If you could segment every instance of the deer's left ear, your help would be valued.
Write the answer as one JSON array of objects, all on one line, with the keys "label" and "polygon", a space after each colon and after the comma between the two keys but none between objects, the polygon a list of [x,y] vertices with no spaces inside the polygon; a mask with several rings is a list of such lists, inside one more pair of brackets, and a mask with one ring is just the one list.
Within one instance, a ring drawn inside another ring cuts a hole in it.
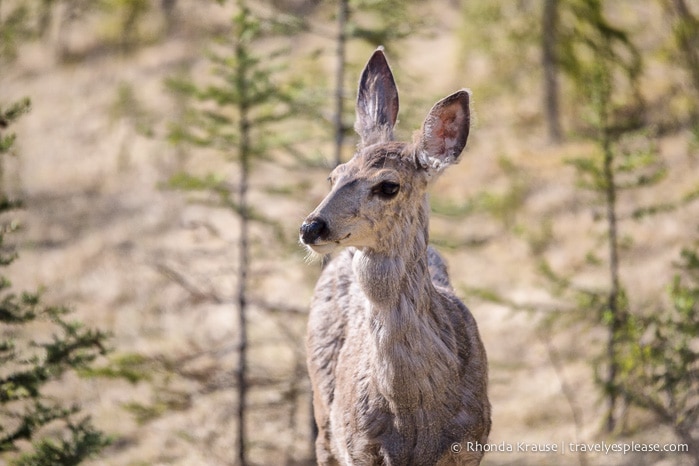
[{"label": "deer's left ear", "polygon": [[417,136],[417,152],[416,156],[418,165],[432,172],[440,172],[449,165],[457,162],[466,144],[470,127],[470,91],[463,89],[437,102],[430,111],[423,124],[422,130]]}]

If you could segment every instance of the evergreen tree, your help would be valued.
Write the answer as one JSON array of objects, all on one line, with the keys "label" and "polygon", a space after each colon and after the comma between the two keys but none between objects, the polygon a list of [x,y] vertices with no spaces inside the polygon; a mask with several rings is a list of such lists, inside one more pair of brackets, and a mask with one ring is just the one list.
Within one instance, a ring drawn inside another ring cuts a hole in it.
[{"label": "evergreen tree", "polygon": [[[563,60],[564,68],[575,81],[581,94],[591,103],[588,112],[594,130],[591,136],[599,148],[599,153],[573,161],[582,179],[582,185],[597,194],[604,206],[606,227],[608,288],[603,294],[592,299],[599,306],[595,315],[599,323],[606,327],[608,335],[603,366],[606,366],[606,374],[598,376],[607,396],[608,406],[605,423],[606,430],[610,432],[616,427],[618,392],[616,386],[619,375],[618,347],[629,312],[626,294],[620,279],[620,239],[618,215],[618,194],[622,189],[647,185],[659,180],[665,173],[657,159],[657,152],[651,150],[623,153],[619,144],[623,135],[639,128],[638,113],[623,107],[631,102],[638,102],[637,81],[641,68],[640,55],[625,32],[611,24],[605,17],[602,0],[569,0],[566,4],[572,14],[566,39],[564,43],[568,50]],[[629,180],[618,179],[625,172],[631,175]],[[619,75],[625,88],[614,82]],[[647,174],[647,167],[655,170]],[[634,173],[640,173],[635,180]]]},{"label": "evergreen tree", "polygon": [[[52,383],[59,382],[66,373],[89,369],[95,359],[106,352],[105,344],[107,337],[103,332],[86,328],[78,322],[69,319],[69,310],[65,307],[43,305],[39,293],[13,291],[11,282],[8,277],[0,275],[0,387],[0,459],[15,465],[75,465],[95,455],[109,443],[105,434],[95,428],[77,405],[68,406],[59,399],[46,393],[46,388]],[[0,192],[0,267],[6,267],[17,258],[4,242],[6,236],[17,229],[17,224],[7,217],[21,204],[17,201],[10,200]],[[7,130],[14,121],[29,110],[30,103],[27,98],[4,108],[0,105],[0,157],[5,157],[11,149],[16,137]],[[54,335],[39,336],[37,330],[48,325]],[[31,442],[31,448],[26,447],[26,442]]]},{"label": "evergreen tree", "polygon": [[[697,17],[697,11],[693,12],[685,0],[663,0],[662,3],[672,16],[673,22],[673,34],[679,51],[683,59],[683,63],[690,75],[695,92],[699,93],[699,17]],[[694,111],[699,111],[696,107]],[[695,117],[699,118],[696,114]]]},{"label": "evergreen tree", "polygon": [[261,20],[249,7],[245,0],[236,0],[237,11],[233,19],[230,33],[209,56],[213,68],[212,75],[213,81],[208,85],[195,83],[188,79],[178,78],[168,80],[169,87],[184,100],[186,106],[182,120],[171,127],[170,138],[175,142],[216,149],[226,160],[235,164],[238,179],[233,184],[216,175],[199,177],[186,173],[176,174],[171,181],[171,186],[192,190],[210,190],[218,195],[222,205],[232,209],[239,221],[237,288],[234,300],[238,322],[238,366],[236,370],[238,402],[237,411],[237,462],[241,465],[247,464],[247,398],[250,382],[248,378],[248,333],[249,283],[251,271],[250,224],[256,221],[271,224],[252,208],[249,201],[250,181],[255,161],[270,159],[273,151],[287,146],[289,141],[282,131],[274,131],[275,126],[293,116],[295,85],[289,80],[282,82],[278,80],[283,70],[284,51],[259,52],[259,44],[264,40],[280,33],[279,25],[271,21]]},{"label": "evergreen tree", "polygon": [[[666,169],[658,151],[653,129],[649,125],[639,81],[643,68],[641,54],[630,35],[607,17],[604,0],[543,0],[542,7],[543,62],[551,69],[545,69],[551,108],[547,109],[551,141],[561,135],[557,123],[556,73],[560,70],[573,86],[576,114],[583,123],[577,128],[579,137],[594,143],[594,149],[584,156],[568,161],[576,170],[581,191],[591,195],[594,217],[604,229],[594,248],[585,255],[585,264],[577,265],[575,270],[557,270],[543,257],[538,269],[558,303],[541,320],[542,335],[547,335],[565,325],[570,332],[572,326],[601,329],[605,332],[604,350],[594,354],[595,380],[602,389],[607,405],[604,421],[605,430],[612,432],[616,427],[625,402],[634,402],[625,389],[629,354],[628,346],[636,334],[633,325],[639,312],[631,302],[637,291],[626,288],[621,273],[625,251],[633,239],[623,229],[625,219],[672,211],[699,198],[699,191],[695,189],[675,201],[663,202],[648,207],[624,205],[628,210],[622,210],[620,199],[625,196],[632,197],[631,191],[658,184],[666,176]],[[497,39],[504,34],[521,39],[515,21],[505,15],[502,2],[464,2],[462,6],[470,40],[491,51]],[[503,206],[514,215],[525,199],[529,184],[512,177],[506,196],[493,196],[486,191],[464,202],[440,203],[439,198],[433,199],[433,209],[440,213],[459,218],[475,211],[486,211],[497,216]],[[680,18],[675,39],[686,54],[686,45],[695,39],[696,19],[683,0],[666,0],[664,4],[672,4]],[[543,256],[547,245],[553,238],[553,219],[546,219],[542,224],[541,231],[531,235],[531,248],[535,255]],[[542,311],[541,306],[511,301],[494,290],[469,288],[471,292],[519,310]],[[590,285],[591,272],[605,275],[605,281]],[[522,40],[516,46],[508,39],[507,53],[511,55],[513,47],[521,50]],[[471,27],[475,17],[487,25],[481,28]],[[514,58],[506,61],[527,70]],[[692,322],[692,317],[685,313],[684,326]],[[684,61],[692,64],[693,48]],[[696,390],[680,389],[696,398]],[[683,377],[697,377],[687,370]],[[670,416],[662,414],[660,420],[671,420]],[[663,370],[658,358],[656,370]],[[576,427],[581,431],[581,423],[576,419]]]},{"label": "evergreen tree", "polygon": [[620,371],[617,389],[633,404],[649,410],[662,422],[673,429],[680,441],[688,445],[690,458],[699,466],[699,348],[696,343],[699,332],[699,247],[683,249],[677,273],[668,288],[671,306],[654,310],[646,315],[635,315],[630,319],[620,344]]},{"label": "evergreen tree", "polygon": [[27,97],[11,104],[5,109],[0,103],[0,197],[2,197],[2,204],[0,207],[10,208],[13,203],[6,198],[6,190],[4,176],[5,158],[14,154],[11,150],[16,138],[15,134],[8,131],[9,126],[23,115],[29,111],[30,107],[30,101]]},{"label": "evergreen tree", "polygon": [[25,2],[13,2],[9,7],[0,2],[0,66],[16,58],[18,46],[22,41],[31,35],[30,18],[30,10]]},{"label": "evergreen tree", "polygon": [[[643,131],[612,135],[610,128],[611,122],[603,109],[607,104],[600,104],[604,98],[600,95],[596,101],[598,121],[597,136],[598,152],[571,161],[577,170],[581,189],[590,192],[596,205],[603,210],[596,216],[604,225],[604,232],[601,236],[599,245],[606,245],[606,256],[598,254],[599,246],[586,254],[586,266],[593,269],[605,268],[607,273],[606,285],[595,288],[576,285],[576,274],[583,274],[582,270],[569,274],[556,273],[545,260],[541,263],[541,270],[556,294],[576,306],[576,314],[581,318],[605,329],[607,336],[604,353],[597,355],[596,381],[602,386],[607,402],[607,410],[604,423],[606,431],[611,432],[616,428],[619,412],[619,392],[621,356],[620,347],[627,336],[628,324],[633,315],[628,296],[633,290],[628,291],[621,279],[621,270],[624,248],[621,238],[629,238],[621,232],[619,216],[619,198],[630,190],[643,188],[659,182],[667,173],[653,142]],[[552,316],[561,318],[565,314]]]}]

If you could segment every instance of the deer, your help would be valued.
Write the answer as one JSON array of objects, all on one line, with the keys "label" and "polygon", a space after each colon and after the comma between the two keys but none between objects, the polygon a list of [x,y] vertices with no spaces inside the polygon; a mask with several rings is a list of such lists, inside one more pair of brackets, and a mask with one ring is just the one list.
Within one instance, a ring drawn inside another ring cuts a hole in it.
[{"label": "deer", "polygon": [[479,465],[491,426],[491,409],[487,394],[487,356],[473,315],[456,296],[448,278],[446,263],[429,243],[429,207],[427,189],[442,171],[459,160],[470,130],[470,91],[463,89],[435,103],[412,142],[396,142],[392,136],[398,113],[398,90],[382,47],[373,52],[361,75],[357,97],[355,129],[361,139],[352,158],[330,172],[331,191],[300,226],[300,241],[314,254],[327,257],[336,253],[322,270],[311,301],[306,338],[307,363],[313,394],[313,410],[317,427],[316,456],[319,465]]}]

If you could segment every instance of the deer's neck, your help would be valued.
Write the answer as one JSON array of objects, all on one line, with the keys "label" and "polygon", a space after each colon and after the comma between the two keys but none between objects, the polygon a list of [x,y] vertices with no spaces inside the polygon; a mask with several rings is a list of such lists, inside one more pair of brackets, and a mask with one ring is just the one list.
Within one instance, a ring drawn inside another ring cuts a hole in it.
[{"label": "deer's neck", "polygon": [[371,373],[378,390],[388,401],[392,411],[397,412],[428,406],[449,385],[448,381],[458,367],[452,347],[453,338],[445,338],[449,333],[449,319],[446,315],[440,318],[445,311],[431,280],[428,267],[427,249],[428,237],[427,200],[405,224],[406,228],[394,234],[399,237],[390,239],[395,246],[389,251],[364,250],[354,253],[353,267],[359,283],[369,302],[365,321],[368,326],[365,333],[369,339],[370,364],[374,366]]}]

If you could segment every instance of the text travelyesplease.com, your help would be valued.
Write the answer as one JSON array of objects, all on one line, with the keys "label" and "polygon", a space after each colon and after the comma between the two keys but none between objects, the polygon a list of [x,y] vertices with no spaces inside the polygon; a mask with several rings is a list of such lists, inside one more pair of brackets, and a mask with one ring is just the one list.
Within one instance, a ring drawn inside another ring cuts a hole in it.
[{"label": "text travelyesplease.com", "polygon": [[623,443],[619,442],[613,443],[602,442],[588,443],[567,442],[553,443],[540,443],[520,442],[512,443],[503,441],[498,443],[488,443],[482,444],[477,442],[457,443],[452,444],[451,448],[452,452],[457,454],[463,451],[477,452],[552,453],[564,454],[568,452],[583,452],[609,454],[652,453],[670,452],[683,453],[688,452],[688,445],[671,443],[667,444],[655,443],[641,443],[635,442]]}]

